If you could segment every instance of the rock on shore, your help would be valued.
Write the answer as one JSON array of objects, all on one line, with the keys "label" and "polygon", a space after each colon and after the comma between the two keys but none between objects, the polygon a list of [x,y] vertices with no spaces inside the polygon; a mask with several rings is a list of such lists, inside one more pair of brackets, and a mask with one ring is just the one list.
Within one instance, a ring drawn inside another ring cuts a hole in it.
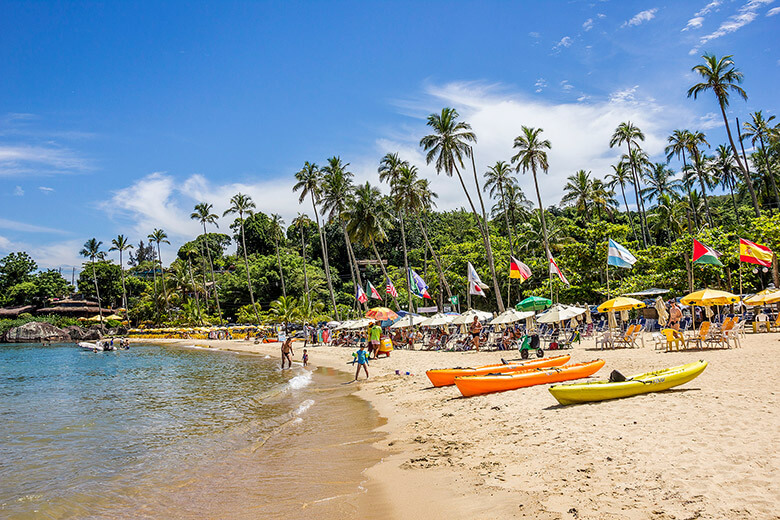
[{"label": "rock on shore", "polygon": [[68,332],[55,326],[45,322],[29,322],[17,327],[12,328],[6,332],[3,338],[4,342],[16,342],[20,343],[33,342],[31,343],[46,341],[56,342],[61,341],[72,341]]}]

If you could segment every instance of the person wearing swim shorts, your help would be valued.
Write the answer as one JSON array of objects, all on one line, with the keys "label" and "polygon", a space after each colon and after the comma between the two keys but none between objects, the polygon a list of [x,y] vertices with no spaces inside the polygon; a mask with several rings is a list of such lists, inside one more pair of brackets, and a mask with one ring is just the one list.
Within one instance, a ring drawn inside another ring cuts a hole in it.
[{"label": "person wearing swim shorts", "polygon": [[355,360],[358,366],[357,367],[354,381],[358,381],[358,376],[360,372],[361,367],[364,369],[367,379],[369,378],[368,369],[368,362],[367,353],[365,349],[365,346],[361,344],[360,349],[356,353]]},{"label": "person wearing swim shorts", "polygon": [[285,359],[289,364],[288,368],[291,368],[292,364],[292,355],[294,354],[292,346],[292,338],[287,338],[283,343],[281,349],[282,355],[281,364],[281,368],[284,369],[285,367]]},{"label": "person wearing swim shorts", "polygon": [[475,316],[469,328],[475,348],[475,351],[479,352],[480,340],[480,335],[482,330],[482,326],[477,316]]}]

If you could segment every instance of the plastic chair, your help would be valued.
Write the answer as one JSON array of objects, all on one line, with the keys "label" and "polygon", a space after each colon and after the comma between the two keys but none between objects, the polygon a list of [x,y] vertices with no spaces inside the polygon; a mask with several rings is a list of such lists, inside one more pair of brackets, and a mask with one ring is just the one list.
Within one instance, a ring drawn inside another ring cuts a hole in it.
[{"label": "plastic chair", "polygon": [[686,342],[683,334],[676,330],[667,328],[662,330],[661,332],[664,336],[665,340],[665,350],[668,352],[674,350],[680,350],[685,348]]}]

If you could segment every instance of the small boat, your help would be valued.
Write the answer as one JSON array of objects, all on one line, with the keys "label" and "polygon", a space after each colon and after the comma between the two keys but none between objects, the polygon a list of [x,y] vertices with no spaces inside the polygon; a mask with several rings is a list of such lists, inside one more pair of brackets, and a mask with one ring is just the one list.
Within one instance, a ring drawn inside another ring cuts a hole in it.
[{"label": "small boat", "polygon": [[601,381],[577,383],[564,385],[554,385],[548,389],[561,405],[598,401],[627,397],[641,394],[661,391],[684,384],[694,379],[704,371],[708,363],[701,360],[696,362],[638,375],[627,378],[623,381]]},{"label": "small boat", "polygon": [[104,348],[99,342],[97,343],[83,342],[79,342],[78,345],[82,349],[91,351],[95,352],[104,350]]},{"label": "small boat", "polygon": [[454,382],[463,395],[467,397],[496,392],[511,390],[543,384],[554,383],[587,377],[595,373],[604,366],[605,360],[598,359],[589,362],[555,367],[528,369],[505,373],[494,373],[478,376],[457,377]]},{"label": "small boat", "polygon": [[569,361],[571,356],[569,354],[552,357],[519,362],[514,362],[490,365],[473,368],[462,368],[436,369],[428,370],[426,374],[432,383],[434,387],[446,386],[455,384],[455,377],[468,376],[485,375],[491,373],[501,373],[533,368],[551,367],[564,365]]}]

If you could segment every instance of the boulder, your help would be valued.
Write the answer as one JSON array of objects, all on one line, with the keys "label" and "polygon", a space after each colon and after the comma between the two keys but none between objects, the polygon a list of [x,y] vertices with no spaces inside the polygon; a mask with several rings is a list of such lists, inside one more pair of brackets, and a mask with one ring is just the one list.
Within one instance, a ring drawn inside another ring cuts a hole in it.
[{"label": "boulder", "polygon": [[76,342],[84,340],[84,336],[86,331],[87,330],[82,327],[75,325],[71,325],[73,326],[68,326],[63,329],[68,333],[71,339]]},{"label": "boulder", "polygon": [[103,335],[99,325],[95,325],[87,329],[83,329],[83,340],[88,341],[92,341],[101,339]]},{"label": "boulder", "polygon": [[20,326],[12,328],[6,332],[3,339],[7,342],[32,343],[47,341],[48,342],[67,342],[71,341],[70,335],[64,330],[45,322],[29,322]]}]

